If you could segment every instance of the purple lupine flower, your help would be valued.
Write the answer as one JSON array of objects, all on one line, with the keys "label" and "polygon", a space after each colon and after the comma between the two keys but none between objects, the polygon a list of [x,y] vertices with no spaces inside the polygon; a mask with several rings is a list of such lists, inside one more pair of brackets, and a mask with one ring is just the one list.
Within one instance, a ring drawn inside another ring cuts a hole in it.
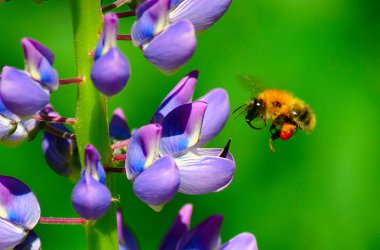
[{"label": "purple lupine flower", "polygon": [[7,146],[16,146],[20,145],[23,141],[31,140],[35,135],[38,129],[39,122],[33,119],[29,119],[24,121],[22,120],[16,115],[12,113],[5,107],[3,103],[0,98],[0,144]]},{"label": "purple lupine flower", "polygon": [[80,179],[74,188],[72,194],[72,203],[75,210],[80,216],[86,219],[97,219],[106,213],[110,206],[112,197],[110,192],[106,185],[105,186],[106,177],[104,169],[100,161],[100,155],[93,145],[87,145],[85,152],[85,166],[82,172]]},{"label": "purple lupine flower", "polygon": [[118,207],[117,212],[117,224],[118,230],[119,246],[119,250],[138,250],[138,244],[134,236],[124,223],[121,210]]},{"label": "purple lupine flower", "polygon": [[114,110],[110,123],[109,127],[110,133],[110,137],[112,141],[113,142],[125,140],[129,139],[131,135],[130,132],[124,113],[121,108],[118,108]]},{"label": "purple lupine flower", "polygon": [[183,206],[174,222],[162,242],[159,248],[160,250],[173,249],[179,250],[190,249],[195,249],[210,250],[214,249],[221,250],[232,250],[236,249],[253,250],[257,250],[257,244],[254,235],[247,233],[242,233],[234,237],[234,238],[222,245],[220,243],[220,232],[223,219],[223,215],[214,215],[208,218],[190,231],[190,221],[192,213],[192,204],[188,204]]},{"label": "purple lupine flower", "polygon": [[[198,77],[198,72],[194,71],[181,80],[177,86],[171,91],[161,104],[152,119],[153,124],[148,125],[132,132],[126,156],[126,171],[128,179],[134,181],[134,192],[143,201],[158,208],[173,198],[177,191],[187,194],[205,194],[211,192],[217,192],[228,186],[232,180],[235,169],[235,165],[232,155],[228,152],[229,142],[224,149],[218,148],[198,148],[214,138],[220,132],[229,116],[230,107],[227,92],[223,89],[214,89],[196,101],[191,102],[195,85]],[[169,179],[171,181],[164,181],[163,177]],[[164,158],[167,165],[163,166]]]},{"label": "purple lupine flower", "polygon": [[96,88],[105,95],[110,96],[117,94],[125,87],[130,76],[130,66],[128,60],[116,46],[116,42],[118,29],[118,19],[116,14],[112,13],[104,15],[104,25],[103,32],[96,48],[94,56],[95,61],[91,70],[91,78]]},{"label": "purple lupine flower", "polygon": [[38,42],[28,38],[24,38],[22,41],[24,51],[25,63],[25,71],[19,70],[12,67],[5,66],[2,70],[2,78],[0,84],[0,96],[6,108],[11,112],[21,117],[27,117],[35,114],[42,109],[49,103],[50,97],[50,93],[54,91],[58,88],[58,74],[52,66],[54,61],[54,54],[47,48]]},{"label": "purple lupine flower", "polygon": [[[33,192],[22,182],[12,177],[4,176],[0,176],[0,249],[4,249],[13,248],[18,245],[23,241],[24,241],[28,234],[35,226],[38,222],[40,218],[40,206]],[[35,234],[33,232],[31,237],[32,241],[36,240]],[[40,248],[31,248],[35,250]],[[38,243],[37,241],[34,245]]]},{"label": "purple lupine flower", "polygon": [[186,19],[190,20],[194,26],[195,30],[198,31],[206,30],[222,17],[225,12],[226,12],[232,1],[233,0],[171,0],[169,18],[171,22]]},{"label": "purple lupine flower", "polygon": [[137,19],[132,28],[132,38],[134,45],[141,48],[145,57],[152,63],[162,70],[167,72],[171,72],[182,66],[190,59],[194,52],[196,44],[196,31],[204,30],[208,28],[218,20],[227,10],[232,0],[146,0],[136,8],[136,13]]},{"label": "purple lupine flower", "polygon": [[[47,131],[44,131],[42,141],[42,147],[45,159],[50,168],[58,174],[67,177],[71,177],[75,178],[78,174],[80,169],[79,152],[75,140],[59,137]],[[59,117],[59,114],[55,112],[52,106],[48,105],[49,106],[45,107],[42,113],[51,117]],[[51,126],[58,130],[68,133],[72,133],[62,124],[58,123],[52,123]]]}]

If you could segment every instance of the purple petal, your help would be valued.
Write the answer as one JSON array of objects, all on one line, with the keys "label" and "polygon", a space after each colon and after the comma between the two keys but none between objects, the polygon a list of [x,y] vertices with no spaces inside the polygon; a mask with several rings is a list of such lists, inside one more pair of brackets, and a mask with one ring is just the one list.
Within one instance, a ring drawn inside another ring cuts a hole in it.
[{"label": "purple petal", "polygon": [[228,8],[231,3],[231,0],[172,0],[171,6],[171,10],[169,15],[171,23],[180,20],[187,19],[191,21],[197,31],[206,29],[213,25],[219,18],[221,18]]},{"label": "purple petal", "polygon": [[140,8],[136,11],[138,17],[137,21],[133,25],[131,34],[132,36],[132,40],[134,45],[138,47],[147,42],[164,29],[168,22],[168,14],[169,10],[170,0],[159,0],[155,1],[148,1],[147,3],[143,3]]},{"label": "purple petal", "polygon": [[94,53],[94,57],[95,61],[100,57],[106,53],[112,48],[116,48],[116,44],[118,29],[118,19],[117,15],[113,13],[109,13],[104,16],[104,22],[103,31],[96,48]]},{"label": "purple petal", "polygon": [[186,234],[182,238],[177,247],[177,249],[196,249],[209,250],[216,249],[219,243],[221,225],[223,221],[223,215],[213,215],[204,221],[196,227]]},{"label": "purple petal", "polygon": [[156,36],[147,44],[143,46],[143,52],[145,57],[152,63],[162,70],[170,72],[174,71],[186,63],[190,59],[194,52],[196,44],[196,40],[195,31],[193,26],[191,22],[187,20],[181,20],[167,27],[163,32]]},{"label": "purple petal", "polygon": [[54,59],[54,54],[47,48],[38,42],[28,38],[24,38],[21,42],[23,47],[26,65],[26,70],[30,73],[32,78],[37,81],[42,82],[40,83],[51,91],[55,91],[58,87],[58,75],[52,66]]},{"label": "purple petal", "polygon": [[29,231],[27,236],[25,240],[20,244],[15,247],[14,250],[40,250],[41,248],[41,242],[39,238],[36,233],[32,230],[33,231]]},{"label": "purple petal", "polygon": [[160,147],[160,155],[172,155],[185,149],[193,146],[198,142],[204,114],[207,107],[207,104],[203,102],[193,102],[195,103],[185,104],[180,106],[176,108],[167,115],[164,119],[162,125],[163,129]]},{"label": "purple petal", "polygon": [[113,114],[110,123],[109,128],[110,126],[110,135],[111,139],[120,141],[123,140],[129,139],[131,135],[130,130],[126,121],[126,119],[122,109],[118,108],[113,112]]},{"label": "purple petal", "polygon": [[235,164],[231,159],[204,154],[205,152],[200,153],[196,150],[192,150],[183,155],[176,158],[176,162],[180,171],[181,179],[181,185],[179,191],[188,194],[205,194],[211,192],[216,192],[221,190],[228,186],[232,180],[235,170]]},{"label": "purple petal", "polygon": [[51,66],[54,62],[54,55],[52,51],[40,43],[32,39],[28,38],[23,38],[21,41],[24,51],[24,53],[25,59],[28,65],[28,61],[29,62],[33,64],[37,59],[38,62],[38,57],[42,56],[42,57],[46,58]]},{"label": "purple petal", "polygon": [[129,63],[126,57],[116,48],[111,48],[109,51],[97,59],[94,63],[91,70],[91,78],[96,88],[104,94],[108,96],[114,95],[118,93],[125,87],[130,76],[130,68]]},{"label": "purple petal", "polygon": [[97,219],[106,213],[109,208],[111,204],[111,194],[107,187],[103,184],[96,180],[91,176],[82,176],[74,188],[72,194],[72,204],[76,212],[82,217],[86,219]]},{"label": "purple petal", "polygon": [[119,250],[138,250],[138,244],[134,236],[130,230],[127,227],[123,221],[122,214],[120,209],[118,209],[117,212],[117,222],[119,241]]},{"label": "purple petal", "polygon": [[8,220],[21,226],[29,230],[33,228],[37,223],[40,217],[40,207],[38,201],[33,193],[25,184],[18,180],[12,177],[4,176],[0,176],[0,218]]},{"label": "purple petal", "polygon": [[[79,155],[78,150],[76,144],[73,140],[62,138],[54,135],[48,132],[44,132],[43,136],[42,145],[43,151],[47,164],[58,174],[64,176],[69,176],[74,173],[74,170],[78,171],[80,168]],[[66,132],[71,133],[66,127],[61,124],[51,124],[56,128]]]},{"label": "purple petal", "polygon": [[202,145],[214,138],[223,128],[226,123],[228,118],[230,114],[230,105],[228,95],[224,89],[218,88],[208,92],[207,94],[199,99],[199,101],[203,101],[207,103],[207,107],[202,125],[200,140],[199,145]]},{"label": "purple petal", "polygon": [[167,233],[160,246],[159,250],[175,249],[179,241],[185,233],[187,233],[190,227],[190,223],[192,212],[192,208],[194,207],[190,204],[187,204],[181,208],[177,217],[171,227]]},{"label": "purple petal", "polygon": [[27,231],[22,226],[0,218],[0,249],[13,249],[13,247],[19,244],[25,237],[27,233]]},{"label": "purple petal", "polygon": [[199,72],[196,70],[191,72],[180,81],[174,88],[164,99],[158,108],[156,112],[151,120],[151,123],[161,123],[163,118],[171,111],[177,107],[181,105],[189,103],[192,99],[195,86],[198,78]]},{"label": "purple petal", "polygon": [[257,244],[255,236],[249,233],[241,233],[223,245],[220,249],[221,250],[234,250],[238,249],[251,250],[258,250]]},{"label": "purple petal", "polygon": [[48,63],[46,59],[42,59],[42,60],[38,69],[39,73],[39,78],[37,78],[33,79],[39,81],[42,86],[46,88],[51,92],[53,92],[57,90],[59,85],[59,80],[57,71]]},{"label": "purple petal", "polygon": [[50,98],[49,93],[41,88],[41,86],[36,82],[30,79],[28,75],[24,72],[10,67],[4,67],[2,73],[2,78],[0,84],[0,97],[8,110],[13,113],[20,116],[29,116],[33,115],[44,108],[49,102]]},{"label": "purple petal", "polygon": [[126,172],[128,179],[133,180],[139,174],[150,166],[156,159],[158,155],[158,150],[162,129],[161,125],[157,124],[150,124],[133,131],[127,149],[128,147],[126,158],[127,158],[125,168],[126,166]]},{"label": "purple petal", "polygon": [[135,193],[141,200],[150,205],[156,206],[160,206],[168,202],[174,197],[178,190],[180,183],[180,178],[177,166],[173,158],[169,157],[164,157],[159,159],[149,168],[141,173],[135,180],[133,185],[133,189]]},{"label": "purple petal", "polygon": [[97,150],[96,149],[93,145],[90,144],[86,146],[85,151],[85,168],[84,168],[82,173],[82,177],[88,178],[90,177],[104,185],[106,180],[106,175],[103,167],[100,161],[101,157]]},{"label": "purple petal", "polygon": [[17,128],[18,123],[0,113],[0,139],[2,139],[9,136],[10,134],[14,133],[14,132]]}]

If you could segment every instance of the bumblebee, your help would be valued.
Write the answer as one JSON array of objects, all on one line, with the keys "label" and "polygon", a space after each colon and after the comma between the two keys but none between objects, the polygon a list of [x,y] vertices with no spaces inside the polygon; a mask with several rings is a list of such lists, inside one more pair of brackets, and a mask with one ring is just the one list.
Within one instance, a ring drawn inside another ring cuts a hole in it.
[{"label": "bumblebee", "polygon": [[[254,129],[263,129],[268,121],[271,121],[270,130],[271,136],[269,142],[270,150],[274,152],[273,141],[279,138],[283,140],[288,140],[295,134],[298,128],[307,133],[311,133],[316,124],[316,118],[314,113],[310,107],[303,101],[295,97],[291,94],[285,91],[271,89],[269,90],[265,90],[261,92],[254,98],[250,100],[245,104],[237,108],[233,113],[240,111],[237,116],[238,116],[246,111],[245,120],[249,126]],[[260,118],[263,123],[264,127],[258,127],[252,122]]]}]

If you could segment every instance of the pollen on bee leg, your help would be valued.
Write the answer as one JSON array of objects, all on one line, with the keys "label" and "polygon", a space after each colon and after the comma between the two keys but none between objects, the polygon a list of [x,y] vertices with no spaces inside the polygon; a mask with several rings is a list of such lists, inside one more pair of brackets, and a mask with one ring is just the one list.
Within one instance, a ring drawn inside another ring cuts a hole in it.
[{"label": "pollen on bee leg", "polygon": [[291,138],[294,134],[296,132],[296,128],[297,128],[295,125],[291,124],[284,124],[281,129],[280,134],[280,138],[283,140],[287,140]]}]

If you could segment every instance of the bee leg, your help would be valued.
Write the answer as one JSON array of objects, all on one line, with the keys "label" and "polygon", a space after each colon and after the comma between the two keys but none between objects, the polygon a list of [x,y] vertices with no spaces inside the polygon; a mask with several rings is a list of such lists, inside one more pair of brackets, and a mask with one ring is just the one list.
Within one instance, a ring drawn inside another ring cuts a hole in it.
[{"label": "bee leg", "polygon": [[264,128],[259,128],[255,127],[251,124],[251,120],[247,119],[246,120],[247,124],[252,128],[256,130],[260,130]]},{"label": "bee leg", "polygon": [[[269,142],[269,146],[271,151],[274,152],[275,152],[275,148],[273,146],[273,141],[279,138],[280,136],[280,130],[276,128],[276,126],[272,129],[273,124],[272,123],[271,130],[272,136],[270,137]],[[272,133],[272,130],[274,129],[275,129],[275,132]]]}]

